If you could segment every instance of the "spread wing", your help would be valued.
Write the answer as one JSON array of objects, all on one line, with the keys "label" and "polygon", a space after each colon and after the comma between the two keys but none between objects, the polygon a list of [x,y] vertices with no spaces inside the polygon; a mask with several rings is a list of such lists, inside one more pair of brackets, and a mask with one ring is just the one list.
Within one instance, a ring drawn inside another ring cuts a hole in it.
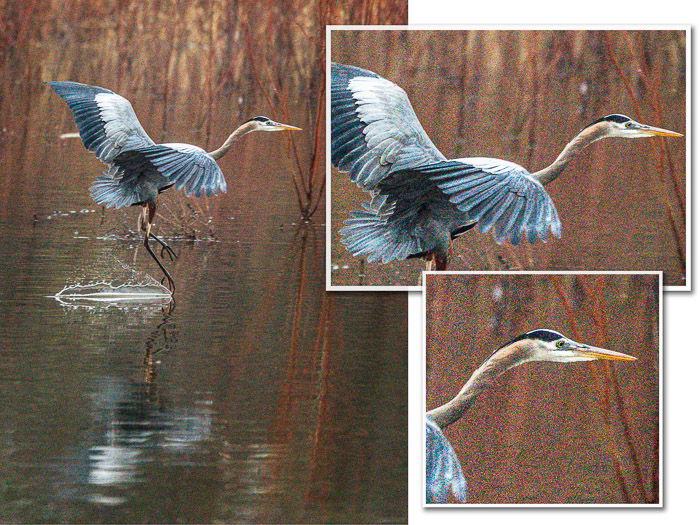
[{"label": "spread wing", "polygon": [[214,159],[201,148],[187,144],[173,144],[154,145],[123,154],[115,160],[115,164],[123,168],[126,173],[151,170],[156,172],[165,179],[164,185],[169,186],[173,185],[180,190],[184,190],[188,195],[201,196],[204,192],[208,195],[226,191],[226,182],[220,168]]},{"label": "spread wing", "polygon": [[188,144],[156,144],[146,133],[138,120],[129,101],[107,89],[73,82],[48,82],[51,88],[65,100],[72,112],[84,146],[110,167],[105,176],[99,177],[92,187],[92,195],[98,203],[116,207],[122,207],[138,203],[152,197],[154,193],[172,185],[190,195],[198,196],[226,191],[226,183],[222,172],[214,159],[202,149]]},{"label": "spread wing", "polygon": [[105,206],[119,208],[142,203],[155,197],[161,191],[172,186],[185,190],[188,195],[199,196],[204,193],[209,194],[226,191],[226,183],[222,173],[215,160],[200,148],[185,144],[161,144],[123,152],[114,159],[105,175],[98,177],[91,187],[91,193],[96,202]]},{"label": "spread wing", "polygon": [[418,167],[422,165],[446,160],[424,131],[404,90],[395,84],[372,72],[355,67],[333,63],[331,73],[331,157],[333,164],[342,171],[349,172],[350,178],[362,188],[370,190],[391,172]]},{"label": "spread wing", "polygon": [[466,214],[471,221],[476,221],[481,232],[486,232],[491,229],[496,240],[501,243],[508,239],[517,246],[522,236],[526,238],[533,244],[538,237],[546,242],[550,230],[554,237],[561,237],[561,224],[554,204],[542,185],[519,165],[499,159],[477,158],[469,158],[452,161],[440,162],[421,167],[418,171],[437,185],[441,192],[448,196],[450,202]]},{"label": "spread wing", "polygon": [[146,133],[138,120],[129,101],[119,95],[100,87],[86,85],[74,82],[55,82],[46,82],[55,92],[65,100],[72,112],[85,148],[94,153],[103,162],[110,163],[122,152],[148,146],[154,145],[153,141]]},{"label": "spread wing", "polygon": [[426,420],[426,503],[449,503],[450,493],[460,502],[466,502],[467,496],[467,484],[458,458],[451,445],[437,425],[427,417]]}]

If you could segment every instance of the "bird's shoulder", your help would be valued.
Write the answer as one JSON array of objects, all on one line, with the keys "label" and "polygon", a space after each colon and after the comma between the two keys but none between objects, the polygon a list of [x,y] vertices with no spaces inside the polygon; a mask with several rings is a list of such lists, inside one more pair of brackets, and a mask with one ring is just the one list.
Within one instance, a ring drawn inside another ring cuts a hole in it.
[{"label": "bird's shoulder", "polygon": [[521,176],[532,177],[529,171],[525,168],[516,163],[502,159],[482,157],[470,157],[466,158],[453,159],[457,162],[477,168],[485,172],[496,174],[503,174]]},{"label": "bird's shoulder", "polygon": [[175,183],[177,189],[185,189],[188,195],[200,196],[204,192],[211,194],[226,190],[226,183],[222,172],[215,159],[202,148],[190,144],[178,143],[165,143],[139,149],[139,155],[149,163],[159,174]]},{"label": "bird's shoulder", "polygon": [[216,161],[207,151],[200,147],[191,144],[183,143],[166,143],[157,145],[163,148],[167,148],[174,151],[188,156],[201,162],[201,163],[212,164],[218,167]]},{"label": "bird's shoulder", "polygon": [[193,153],[209,155],[203,148],[190,144],[184,143],[163,143],[158,146],[166,147],[183,153]]},{"label": "bird's shoulder", "polygon": [[480,172],[492,175],[494,178],[506,181],[512,191],[519,193],[530,191],[534,191],[538,193],[545,190],[541,183],[535,179],[527,169],[513,162],[497,158],[475,157],[456,159],[459,162],[470,168],[477,168]]},{"label": "bird's shoulder", "polygon": [[348,83],[348,86],[353,92],[355,100],[361,103],[372,102],[379,102],[378,97],[388,92],[394,93],[394,96],[400,97],[403,103],[405,98],[408,102],[408,96],[406,92],[402,87],[391,81],[382,77],[369,77],[360,76],[352,78]]}]

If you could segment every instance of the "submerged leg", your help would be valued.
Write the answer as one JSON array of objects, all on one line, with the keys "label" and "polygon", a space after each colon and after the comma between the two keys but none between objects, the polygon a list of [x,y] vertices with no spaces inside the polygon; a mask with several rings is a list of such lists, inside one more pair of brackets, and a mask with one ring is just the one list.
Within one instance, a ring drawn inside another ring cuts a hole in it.
[{"label": "submerged leg", "polygon": [[[150,231],[151,229],[153,219],[155,215],[156,206],[154,202],[149,202],[147,205],[147,216],[145,228],[144,245],[151,256],[159,266],[168,282],[168,287],[173,293],[175,290],[174,282],[170,274],[152,250],[149,244],[149,239],[152,235]],[[143,210],[146,210],[145,206]]]}]

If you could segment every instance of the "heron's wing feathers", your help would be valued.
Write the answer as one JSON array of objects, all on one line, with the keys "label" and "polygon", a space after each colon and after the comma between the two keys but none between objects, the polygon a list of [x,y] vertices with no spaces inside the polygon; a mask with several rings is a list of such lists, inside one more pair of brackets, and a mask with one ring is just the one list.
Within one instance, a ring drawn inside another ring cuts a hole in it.
[{"label": "heron's wing feathers", "polygon": [[476,224],[466,213],[458,209],[438,187],[422,173],[409,170],[392,173],[383,179],[375,190],[371,190],[372,200],[364,205],[362,210],[352,212],[351,217],[340,231],[341,241],[354,256],[366,256],[368,262],[380,261],[384,263],[392,261],[423,256],[432,252],[445,255],[449,252],[450,240],[466,232]]},{"label": "heron's wing feathers", "polygon": [[178,189],[183,190],[189,195],[200,196],[204,193],[208,195],[215,194],[219,192],[226,192],[226,182],[222,172],[215,160],[201,148],[187,144],[161,144],[139,149],[139,152],[151,165],[157,171]]},{"label": "heron's wing feathers", "polygon": [[539,238],[546,242],[549,230],[556,238],[561,236],[561,224],[554,204],[542,185],[523,168],[516,164],[498,159],[472,158],[435,163],[421,167],[418,171],[435,183],[442,192],[449,196],[450,201],[473,220],[478,222],[479,229],[483,232],[493,229],[493,234],[497,242],[501,243],[508,239],[516,246],[523,236],[533,243]]},{"label": "heron's wing feathers", "polygon": [[120,154],[125,151],[155,144],[141,126],[129,101],[107,89],[73,82],[54,82],[46,82],[55,92],[65,100],[72,112],[85,148],[95,153],[98,159],[109,164]]},{"label": "heron's wing feathers", "polygon": [[333,164],[342,171],[349,172],[350,178],[362,188],[370,190],[392,171],[408,169],[445,159],[424,131],[404,90],[395,84],[372,72],[355,67],[333,63],[331,74],[331,156]]},{"label": "heron's wing feathers", "polygon": [[386,263],[395,260],[401,260],[419,252],[423,251],[421,239],[412,226],[415,221],[408,219],[408,225],[402,218],[393,216],[393,207],[386,207],[386,199],[378,195],[373,195],[373,201],[363,203],[363,209],[352,212],[350,218],[346,220],[340,231],[341,241],[354,256],[366,256],[368,262],[380,261]]},{"label": "heron's wing feathers", "polygon": [[467,499],[467,484],[459,461],[453,448],[440,429],[432,420],[426,418],[426,503],[449,503],[451,493],[457,501],[464,503]]}]

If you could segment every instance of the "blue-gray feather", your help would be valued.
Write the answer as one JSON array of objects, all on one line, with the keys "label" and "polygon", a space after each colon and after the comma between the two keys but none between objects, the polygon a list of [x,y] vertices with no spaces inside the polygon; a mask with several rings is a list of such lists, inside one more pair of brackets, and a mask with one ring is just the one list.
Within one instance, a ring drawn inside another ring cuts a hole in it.
[{"label": "blue-gray feather", "polygon": [[449,503],[452,496],[457,502],[466,503],[468,493],[466,481],[458,458],[453,448],[440,429],[430,418],[426,419],[426,503]]},{"label": "blue-gray feather", "polygon": [[482,232],[492,231],[497,242],[509,241],[516,245],[524,238],[532,243],[539,239],[546,241],[549,232],[558,237],[562,228],[554,205],[542,185],[523,168],[506,160],[481,158],[447,160],[434,145],[421,126],[406,94],[400,87],[372,72],[351,66],[333,63],[331,73],[331,161],[341,171],[348,172],[351,180],[383,201],[380,206],[371,205],[353,215],[341,232],[341,240],[353,254],[366,256],[369,260],[386,262],[445,249],[445,241],[463,233],[476,223]]},{"label": "blue-gray feather", "polygon": [[213,157],[200,148],[186,144],[155,144],[146,133],[137,118],[129,101],[108,89],[72,82],[46,82],[50,87],[65,100],[72,112],[84,146],[109,166],[102,176],[98,177],[91,187],[91,194],[97,203],[110,207],[118,208],[155,200],[159,193],[172,186],[183,190],[189,195],[213,194],[226,191],[226,184],[223,174]]},{"label": "blue-gray feather", "polygon": [[468,158],[452,161],[441,162],[422,167],[418,170],[426,174],[451,201],[473,221],[479,221],[479,231],[486,232],[492,229],[496,241],[500,243],[508,240],[517,245],[522,237],[533,243],[537,237],[546,242],[548,230],[556,237],[560,236],[561,228],[554,204],[542,185],[531,176],[525,169],[513,163],[498,159]]},{"label": "blue-gray feather", "polygon": [[385,263],[435,252],[446,256],[449,250],[450,240],[455,237],[458,230],[462,234],[468,227],[471,221],[442,194],[432,182],[413,172],[400,172],[384,179],[373,193],[372,201],[363,205],[363,210],[353,212],[340,231],[341,241],[353,255],[366,257],[369,262],[379,261]]},{"label": "blue-gray feather", "polygon": [[54,91],[66,101],[74,116],[84,146],[104,162],[109,163],[124,151],[155,144],[143,129],[128,100],[104,88],[72,82],[46,82]]},{"label": "blue-gray feather", "polygon": [[331,70],[331,162],[342,171],[347,171],[352,181],[364,189],[371,190],[390,172],[440,160],[445,158],[434,145],[421,126],[404,91],[396,85],[372,72],[356,67],[333,63]]}]

